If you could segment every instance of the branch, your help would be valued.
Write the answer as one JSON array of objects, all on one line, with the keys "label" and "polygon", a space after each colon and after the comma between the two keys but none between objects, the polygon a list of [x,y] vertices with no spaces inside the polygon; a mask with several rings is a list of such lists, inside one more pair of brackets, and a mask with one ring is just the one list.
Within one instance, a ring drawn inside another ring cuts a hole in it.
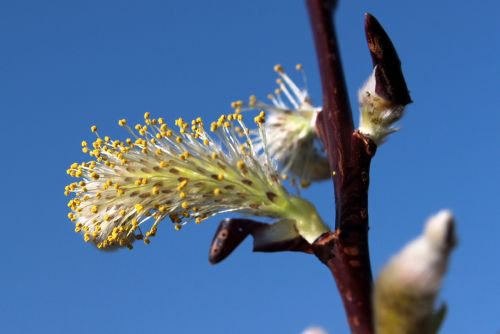
[{"label": "branch", "polygon": [[351,153],[349,162],[347,166],[349,172],[345,175],[344,186],[340,195],[341,202],[336,205],[342,209],[341,221],[338,228],[333,232],[325,234],[313,243],[313,250],[315,254],[330,270],[336,282],[345,310],[352,333],[361,334],[373,334],[372,289],[372,279],[368,240],[368,199],[369,169],[371,160],[376,150],[376,145],[370,140],[357,131],[352,134],[350,149]]},{"label": "branch", "polygon": [[[350,152],[350,143],[353,130],[353,121],[338,47],[336,35],[334,29],[332,13],[335,9],[337,0],[307,0],[307,4],[316,48],[322,84],[323,96],[323,111],[318,115],[317,124],[318,131],[327,152],[331,168],[334,173],[335,197],[336,203],[340,203],[344,179],[347,172],[346,167]],[[336,209],[336,229],[341,221],[340,217],[341,213],[339,205]]]},{"label": "branch", "polygon": [[314,243],[313,248],[316,255],[332,272],[342,299],[352,333],[373,334],[372,289],[372,279],[368,243],[368,198],[369,170],[371,159],[376,150],[376,145],[357,131],[353,133],[353,123],[334,26],[333,15],[337,2],[333,0],[307,0],[308,7],[317,53],[323,89],[323,109],[317,120],[317,127],[327,153],[332,170],[335,196],[335,232],[325,234]]},{"label": "branch", "polygon": [[[332,171],[335,195],[335,231],[321,236],[313,245],[313,252],[332,272],[342,299],[352,332],[358,334],[374,334],[372,303],[372,279],[368,240],[368,193],[370,164],[377,147],[375,143],[358,131],[353,131],[353,124],[334,26],[333,13],[337,4],[337,0],[306,0],[309,12],[315,42],[323,89],[323,109],[317,119],[317,128],[326,150]],[[383,28],[373,16],[367,14],[365,18],[365,32],[375,71],[375,93],[392,104],[403,106],[412,102],[402,73],[399,58],[393,45]]]}]

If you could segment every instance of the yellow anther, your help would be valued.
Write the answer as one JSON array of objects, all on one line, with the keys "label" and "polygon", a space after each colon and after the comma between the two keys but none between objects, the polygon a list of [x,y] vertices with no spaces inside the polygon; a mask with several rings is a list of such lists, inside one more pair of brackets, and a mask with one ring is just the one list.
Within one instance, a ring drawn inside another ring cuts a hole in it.
[{"label": "yellow anther", "polygon": [[81,144],[82,147],[87,147],[88,145],[89,144],[85,141],[82,141]]},{"label": "yellow anther", "polygon": [[96,131],[97,133],[97,126],[93,125],[92,127],[91,125],[91,131],[95,133]]},{"label": "yellow anther", "polygon": [[126,124],[126,119],[120,119],[118,122],[119,126],[125,126]]},{"label": "yellow anther", "polygon": [[246,167],[245,162],[243,160],[239,160],[237,163],[237,168],[241,170],[245,169]]},{"label": "yellow anther", "polygon": [[161,192],[160,191],[159,187],[155,186],[154,186],[151,191],[151,192],[153,195],[157,195]]},{"label": "yellow anther", "polygon": [[168,167],[169,165],[168,163],[164,161],[160,161],[159,166],[162,168]]},{"label": "yellow anther", "polygon": [[279,73],[283,73],[284,71],[283,67],[281,66],[283,65],[277,64],[274,67],[274,71],[278,72]]},{"label": "yellow anther", "polygon": [[303,68],[302,64],[298,63],[299,64],[296,64],[295,68],[297,71],[301,71]]},{"label": "yellow anther", "polygon": [[95,205],[91,207],[91,213],[96,214],[98,211],[98,207]]},{"label": "yellow anther", "polygon": [[180,231],[182,229],[182,225],[180,224],[175,224],[174,228],[176,229],[174,230]]},{"label": "yellow anther", "polygon": [[89,233],[85,233],[84,236],[84,241],[86,242],[90,241],[90,234]]},{"label": "yellow anther", "polygon": [[185,202],[182,202],[181,207],[184,209],[188,209],[189,207],[189,205],[187,201],[183,201]]},{"label": "yellow anther", "polygon": [[217,130],[218,126],[216,122],[212,122],[210,128],[211,131],[214,132]]},{"label": "yellow anther", "polygon": [[213,193],[216,197],[217,196],[221,194],[221,190],[219,188],[215,188],[213,191]]},{"label": "yellow anther", "polygon": [[145,112],[144,115],[144,119],[146,120],[150,118],[150,112]]},{"label": "yellow anther", "polygon": [[224,174],[221,173],[217,175],[217,179],[220,181],[224,180]]},{"label": "yellow anther", "polygon": [[249,105],[250,107],[254,107],[257,101],[257,99],[255,95],[251,95],[249,98]]},{"label": "yellow anther", "polygon": [[300,184],[302,188],[307,188],[309,187],[311,183],[310,181],[302,180],[301,179],[301,184]]},{"label": "yellow anther", "polygon": [[239,100],[237,101],[235,101],[231,102],[231,108],[233,108],[234,109],[243,107],[244,104],[243,101]]},{"label": "yellow anther", "polygon": [[211,158],[212,160],[216,160],[218,157],[217,153],[213,152],[211,154]]},{"label": "yellow anther", "polygon": [[182,143],[182,138],[178,136],[177,138],[176,136],[176,142],[178,143]]},{"label": "yellow anther", "polygon": [[139,213],[143,212],[144,208],[141,204],[135,204],[135,210]]},{"label": "yellow anther", "polygon": [[179,194],[179,197],[182,199],[186,198],[186,193],[181,191]]},{"label": "yellow anther", "polygon": [[265,123],[265,112],[263,111],[261,111],[258,116],[257,115],[254,119],[254,122],[258,124],[259,125],[263,125],[261,124]]},{"label": "yellow anther", "polygon": [[182,180],[179,184],[177,188],[179,190],[177,191],[182,191],[186,186],[188,182],[187,180]]}]

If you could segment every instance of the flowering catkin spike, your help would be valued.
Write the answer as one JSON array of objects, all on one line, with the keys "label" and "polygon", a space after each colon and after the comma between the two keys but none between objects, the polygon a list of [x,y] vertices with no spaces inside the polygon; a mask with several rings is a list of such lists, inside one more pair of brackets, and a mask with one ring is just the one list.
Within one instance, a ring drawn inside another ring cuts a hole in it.
[{"label": "flowering catkin spike", "polygon": [[[300,88],[287,74],[281,65],[275,65],[274,69],[278,76],[277,83],[278,87],[273,94],[268,94],[271,104],[259,101],[254,96],[250,97],[247,109],[264,110],[268,113],[265,126],[267,144],[264,144],[256,135],[256,147],[261,148],[266,145],[270,156],[281,164],[283,174],[289,173],[304,180],[301,184],[305,185],[312,181],[330,178],[329,164],[316,131],[316,118],[322,107],[315,107],[312,103],[306,87]],[[242,110],[243,105],[242,101],[232,102],[232,106],[237,111]],[[304,87],[306,82],[304,72],[300,64],[295,68],[303,74]]]},{"label": "flowering catkin spike", "polygon": [[442,307],[436,312],[435,307],[435,301],[448,265],[449,256],[456,243],[453,218],[452,213],[443,210],[429,220],[422,235],[410,243],[390,261],[380,274],[375,285],[374,305],[376,329],[376,334],[436,334],[446,309]]},{"label": "flowering catkin spike", "polygon": [[[67,217],[76,224],[75,231],[83,234],[84,241],[92,241],[100,248],[131,245],[135,239],[143,239],[146,244],[156,234],[158,224],[168,216],[175,226],[178,230],[188,221],[199,222],[218,213],[234,211],[249,215],[285,218],[292,220],[300,234],[311,243],[321,234],[328,230],[319,217],[312,204],[302,199],[289,195],[281,184],[274,167],[265,150],[258,153],[240,114],[223,115],[210,125],[211,133],[205,131],[204,124],[200,117],[188,124],[181,118],[177,119],[174,127],[169,127],[162,118],[154,119],[147,112],[144,116],[145,124],[138,124],[132,130],[123,118],[118,124],[126,128],[132,136],[124,141],[98,137],[92,144],[82,143],[82,150],[94,160],[88,162],[72,164],[66,173],[80,180],[65,187],[65,195],[74,194],[68,205],[71,210]],[[148,231],[143,234],[144,223],[149,220],[153,221]],[[260,129],[265,120],[262,113],[256,120]],[[239,135],[236,128],[242,129]]]}]

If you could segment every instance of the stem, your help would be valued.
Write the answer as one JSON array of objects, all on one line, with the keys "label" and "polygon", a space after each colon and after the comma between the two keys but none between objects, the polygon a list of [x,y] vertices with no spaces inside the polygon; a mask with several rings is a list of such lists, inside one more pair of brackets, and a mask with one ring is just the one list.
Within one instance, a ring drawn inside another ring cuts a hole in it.
[{"label": "stem", "polygon": [[353,132],[353,122],[334,26],[333,15],[337,2],[336,0],[306,0],[316,47],[323,88],[323,109],[317,120],[317,127],[327,153],[332,170],[335,195],[335,232],[326,233],[313,244],[314,253],[331,271],[342,299],[352,333],[361,334],[373,334],[372,289],[372,278],[368,244],[368,200],[369,170],[371,159],[376,150],[375,144],[358,132]]},{"label": "stem", "polygon": [[349,171],[344,181],[341,196],[341,203],[336,205],[341,207],[341,223],[335,232],[323,234],[313,245],[313,250],[315,254],[330,270],[336,282],[345,310],[352,333],[361,334],[374,334],[372,304],[372,279],[368,241],[368,199],[369,169],[371,160],[376,150],[376,145],[357,131],[352,134],[350,162],[347,166]]},{"label": "stem", "polygon": [[[324,144],[332,170],[335,174],[334,181],[336,203],[340,202],[344,179],[347,172],[346,167],[349,156],[351,136],[353,129],[353,120],[337,42],[333,21],[332,13],[335,9],[338,0],[307,0],[307,4],[315,43],[321,76],[323,95],[323,111],[319,113],[316,124],[321,138]],[[339,205],[336,209],[336,229],[341,222],[339,218],[341,214]]]}]

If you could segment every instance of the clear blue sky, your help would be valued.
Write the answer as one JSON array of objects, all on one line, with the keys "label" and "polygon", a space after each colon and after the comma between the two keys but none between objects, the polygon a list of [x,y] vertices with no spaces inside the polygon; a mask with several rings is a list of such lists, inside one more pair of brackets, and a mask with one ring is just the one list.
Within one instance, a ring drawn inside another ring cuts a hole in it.
[{"label": "clear blue sky", "polygon": [[[200,226],[190,225],[180,232],[164,227],[150,246],[139,245],[132,251],[102,253],[83,243],[66,218],[67,210],[63,189],[70,180],[64,171],[72,162],[86,159],[80,151],[80,141],[94,139],[88,127],[96,123],[104,134],[125,138],[116,121],[124,116],[132,122],[139,121],[146,110],[171,121],[180,116],[189,119],[200,115],[209,120],[229,111],[229,102],[253,94],[263,97],[275,87],[272,66],[278,62],[289,68],[301,61],[307,71],[312,97],[319,103],[320,87],[313,45],[303,1],[205,1],[183,1],[1,1],[0,6],[0,126],[3,140],[1,161],[2,189],[0,193],[4,236],[0,247],[0,329],[5,333],[233,333],[298,333],[310,324],[323,325],[331,334],[348,333],[343,311],[330,274],[314,257],[294,253],[252,254],[249,241],[219,266],[208,265],[207,252],[218,218],[210,220]],[[494,333],[500,329],[500,248],[500,174],[499,89],[500,69],[498,63],[500,27],[498,1],[486,0],[476,5],[463,1],[427,1],[409,2],[391,1],[341,1],[337,17],[342,53],[354,110],[356,92],[372,69],[363,34],[363,12],[371,12],[382,22],[398,48],[414,102],[401,122],[402,130],[381,147],[373,163],[370,194],[371,245],[374,271],[378,272],[385,261],[420,231],[425,218],[441,208],[451,208],[457,215],[460,240],[440,299],[448,301],[450,312],[442,333]],[[312,186],[304,195],[314,201],[325,220],[333,225],[332,188],[329,182]]]}]

